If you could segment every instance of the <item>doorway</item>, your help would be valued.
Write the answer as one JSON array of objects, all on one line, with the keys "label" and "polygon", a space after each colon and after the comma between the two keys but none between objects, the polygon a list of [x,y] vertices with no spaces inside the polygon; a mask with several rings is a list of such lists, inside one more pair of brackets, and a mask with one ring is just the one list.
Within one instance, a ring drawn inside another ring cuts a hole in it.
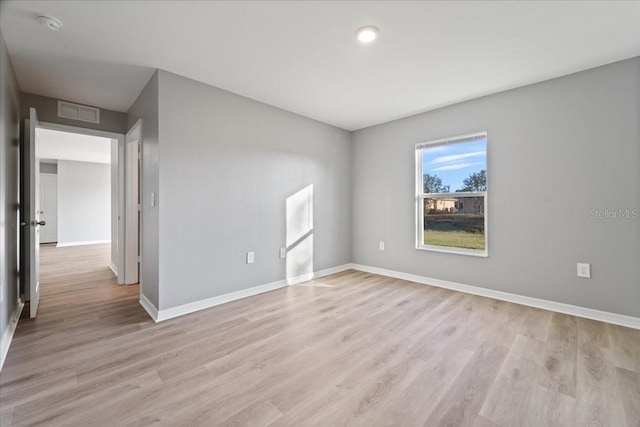
[{"label": "doorway", "polygon": [[[117,284],[135,284],[138,280],[138,215],[134,226],[127,227],[126,217],[127,199],[127,168],[134,170],[137,178],[139,171],[139,162],[127,159],[125,141],[125,135],[121,134],[59,124],[38,122],[36,111],[32,109],[30,120],[26,120],[23,138],[22,164],[26,170],[22,174],[23,185],[21,195],[25,201],[24,207],[21,260],[23,300],[30,301],[30,317],[36,317],[39,295],[40,240],[47,245],[45,252],[48,259],[52,259],[52,248],[76,247],[72,253],[81,253],[76,249],[92,245],[93,253],[102,252],[108,247],[108,265],[116,279]],[[135,266],[128,262],[125,245],[132,233],[136,242],[136,253],[128,253],[135,261]],[[131,269],[135,270],[133,282],[131,273]],[[139,185],[136,178],[135,187]]]},{"label": "doorway", "polygon": [[40,226],[40,243],[55,243],[58,247],[81,246],[93,244],[112,244],[113,250],[109,264],[115,268],[117,264],[118,168],[117,160],[112,154],[117,151],[117,139],[101,137],[44,128],[39,128],[37,138],[39,149],[39,214],[45,225]]}]

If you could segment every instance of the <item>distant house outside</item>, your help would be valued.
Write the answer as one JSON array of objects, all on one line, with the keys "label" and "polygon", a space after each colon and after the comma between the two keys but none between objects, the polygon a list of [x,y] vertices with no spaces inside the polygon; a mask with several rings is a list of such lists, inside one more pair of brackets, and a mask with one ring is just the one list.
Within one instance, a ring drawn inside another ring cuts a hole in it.
[{"label": "distant house outside", "polygon": [[484,197],[476,196],[467,196],[465,197],[448,197],[428,198],[424,199],[425,203],[424,210],[425,214],[440,213],[484,213]]}]

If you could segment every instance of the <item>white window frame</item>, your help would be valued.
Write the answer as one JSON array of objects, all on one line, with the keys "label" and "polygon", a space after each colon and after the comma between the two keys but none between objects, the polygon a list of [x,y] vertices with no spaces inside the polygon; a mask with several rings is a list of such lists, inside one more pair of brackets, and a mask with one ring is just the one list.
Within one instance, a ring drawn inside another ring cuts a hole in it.
[{"label": "white window frame", "polygon": [[[486,165],[487,181],[487,191],[479,192],[459,192],[437,193],[423,193],[423,160],[422,149],[424,148],[484,138],[486,140],[487,152],[489,143],[488,138],[488,133],[485,131],[480,132],[418,143],[415,146],[415,205],[416,218],[415,222],[416,230],[416,249],[421,250],[484,257],[488,257],[489,232],[488,223],[488,191],[489,187],[488,182],[489,171],[488,156]],[[465,197],[484,196],[484,250],[431,245],[424,245],[424,199],[430,198],[447,197]]]}]

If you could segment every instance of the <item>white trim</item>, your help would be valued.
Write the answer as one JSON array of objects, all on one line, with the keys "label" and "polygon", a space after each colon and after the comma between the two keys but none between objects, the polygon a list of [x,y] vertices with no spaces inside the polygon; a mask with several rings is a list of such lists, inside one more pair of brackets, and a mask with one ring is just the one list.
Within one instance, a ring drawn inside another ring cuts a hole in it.
[{"label": "white trim", "polygon": [[640,318],[597,310],[563,303],[530,297],[458,283],[380,268],[358,264],[350,263],[309,274],[254,287],[162,310],[158,310],[144,295],[140,294],[140,303],[155,322],[166,320],[229,302],[267,292],[313,279],[349,270],[351,269],[438,287],[538,308],[637,329],[640,329]]},{"label": "white trim", "polygon": [[109,267],[115,275],[117,278],[118,274],[116,265],[112,262],[110,262],[109,265]]},{"label": "white trim", "polygon": [[156,307],[140,292],[139,301],[140,304],[155,322],[158,322],[158,311]]},{"label": "white trim", "polygon": [[125,255],[124,244],[126,236],[125,223],[125,145],[125,138],[117,140],[117,162],[118,186],[117,193],[118,191],[117,228],[117,249],[116,262],[120,273],[117,277],[117,284],[124,284]]},{"label": "white trim", "polygon": [[24,303],[22,301],[18,301],[17,308],[7,327],[2,335],[0,343],[0,371],[1,371],[7,356],[17,325],[24,307]]},{"label": "white trim", "polygon": [[288,278],[286,281],[288,285],[294,285],[308,281],[313,279],[322,277],[352,269],[351,264],[345,264],[343,265],[326,269],[304,275]]},{"label": "white trim", "polygon": [[[39,172],[40,176],[39,182],[40,188],[39,190],[42,190],[43,176],[47,177],[51,177],[55,178],[56,188],[55,195],[56,211],[55,215],[57,220],[57,216],[58,212],[57,210],[58,200],[58,192],[57,188],[58,182],[58,177],[57,173]],[[42,234],[40,234],[40,244],[56,243],[58,239],[57,222],[56,220],[56,230],[54,239],[46,242],[42,242]],[[40,161],[41,165],[44,162]],[[38,192],[41,194],[43,191]],[[57,168],[57,162],[56,164],[56,170]],[[42,216],[42,210],[40,214]],[[39,207],[42,209],[42,206]]]},{"label": "white trim", "polygon": [[[488,191],[489,185],[483,192],[464,192],[430,193],[424,193],[423,175],[422,150],[430,146],[444,145],[472,141],[479,139],[484,139],[487,153],[489,149],[489,142],[488,131],[480,131],[480,132],[418,143],[415,146],[415,177],[416,205],[414,211],[416,214],[415,224],[416,228],[416,243],[415,248],[419,250],[482,257],[489,257],[489,252]],[[476,197],[481,194],[484,198],[484,249],[480,250],[452,247],[429,245],[424,244],[424,198],[451,197]],[[485,164],[485,170],[488,177],[489,174],[489,160],[487,156]]]},{"label": "white trim", "polygon": [[155,322],[159,322],[205,309],[244,298],[275,290],[286,287],[292,284],[297,284],[302,282],[352,269],[352,264],[345,264],[340,266],[330,268],[302,276],[298,276],[294,278],[281,280],[249,288],[194,302],[185,304],[167,309],[157,310],[149,300],[141,294],[140,297],[140,303],[149,314]]},{"label": "white trim", "polygon": [[79,134],[96,136],[101,137],[113,139],[124,140],[124,134],[119,133],[88,128],[77,126],[64,125],[62,124],[48,122],[44,122],[40,121],[38,127],[46,129],[54,130],[73,133]]},{"label": "white trim", "polygon": [[73,242],[69,242],[57,243],[56,247],[61,247],[78,246],[85,245],[100,244],[111,243],[111,241],[109,240],[96,240],[94,241],[87,241]]},{"label": "white trim", "polygon": [[477,140],[478,139],[487,138],[488,131],[482,131],[478,132],[452,137],[426,141],[417,143],[416,146],[416,150],[419,149],[434,145],[442,145],[446,144]]},{"label": "white trim", "polygon": [[306,282],[314,279],[314,273],[309,273],[309,274],[297,276],[290,278],[286,279],[286,283],[291,286]]},{"label": "white trim", "polygon": [[[488,258],[488,254],[486,250],[480,250],[464,248],[458,248],[446,246],[426,245],[420,245],[414,249],[425,251],[447,253],[461,255],[465,255],[472,256]],[[485,240],[485,249],[486,247],[486,238]]]},{"label": "white trim", "polygon": [[189,303],[166,309],[158,310],[157,316],[154,320],[157,322],[166,320],[191,313],[229,302],[263,293],[282,288],[287,286],[286,281],[282,280],[234,292],[229,293],[214,297]]},{"label": "white trim", "polygon": [[414,212],[415,214],[414,222],[415,230],[415,246],[416,248],[423,244],[424,244],[423,234],[424,222],[424,207],[423,202],[420,196],[424,191],[423,157],[422,151],[416,147],[415,154],[415,200]]},{"label": "white trim", "polygon": [[125,233],[121,246],[124,252],[122,268],[122,282],[128,285],[140,282],[139,271],[142,267],[139,262],[141,251],[141,244],[140,223],[142,215],[140,191],[141,167],[140,153],[142,129],[142,120],[138,119],[125,136],[124,149],[124,198],[123,221]]},{"label": "white trim", "polygon": [[533,307],[595,320],[632,328],[636,329],[640,329],[640,318],[619,314],[547,300],[530,297],[494,290],[463,284],[406,273],[374,267],[358,264],[351,264],[351,268],[356,270],[400,279],[422,284],[444,288],[466,293],[482,296]]},{"label": "white trim", "polygon": [[141,131],[142,119],[138,119],[125,135],[125,138],[136,139],[140,140],[141,138]]}]

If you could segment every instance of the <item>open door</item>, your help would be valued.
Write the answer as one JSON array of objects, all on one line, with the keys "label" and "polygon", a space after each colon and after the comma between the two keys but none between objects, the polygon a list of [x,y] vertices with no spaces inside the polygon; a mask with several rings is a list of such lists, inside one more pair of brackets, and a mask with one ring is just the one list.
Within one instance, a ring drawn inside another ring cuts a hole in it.
[{"label": "open door", "polygon": [[35,318],[37,313],[39,298],[39,254],[40,226],[44,226],[45,222],[40,220],[40,199],[39,195],[40,187],[39,181],[40,175],[39,171],[38,138],[37,130],[38,126],[38,120],[36,110],[30,107],[29,152],[29,190],[29,221],[28,226],[29,230],[28,234],[29,244],[29,285],[30,317]]}]

